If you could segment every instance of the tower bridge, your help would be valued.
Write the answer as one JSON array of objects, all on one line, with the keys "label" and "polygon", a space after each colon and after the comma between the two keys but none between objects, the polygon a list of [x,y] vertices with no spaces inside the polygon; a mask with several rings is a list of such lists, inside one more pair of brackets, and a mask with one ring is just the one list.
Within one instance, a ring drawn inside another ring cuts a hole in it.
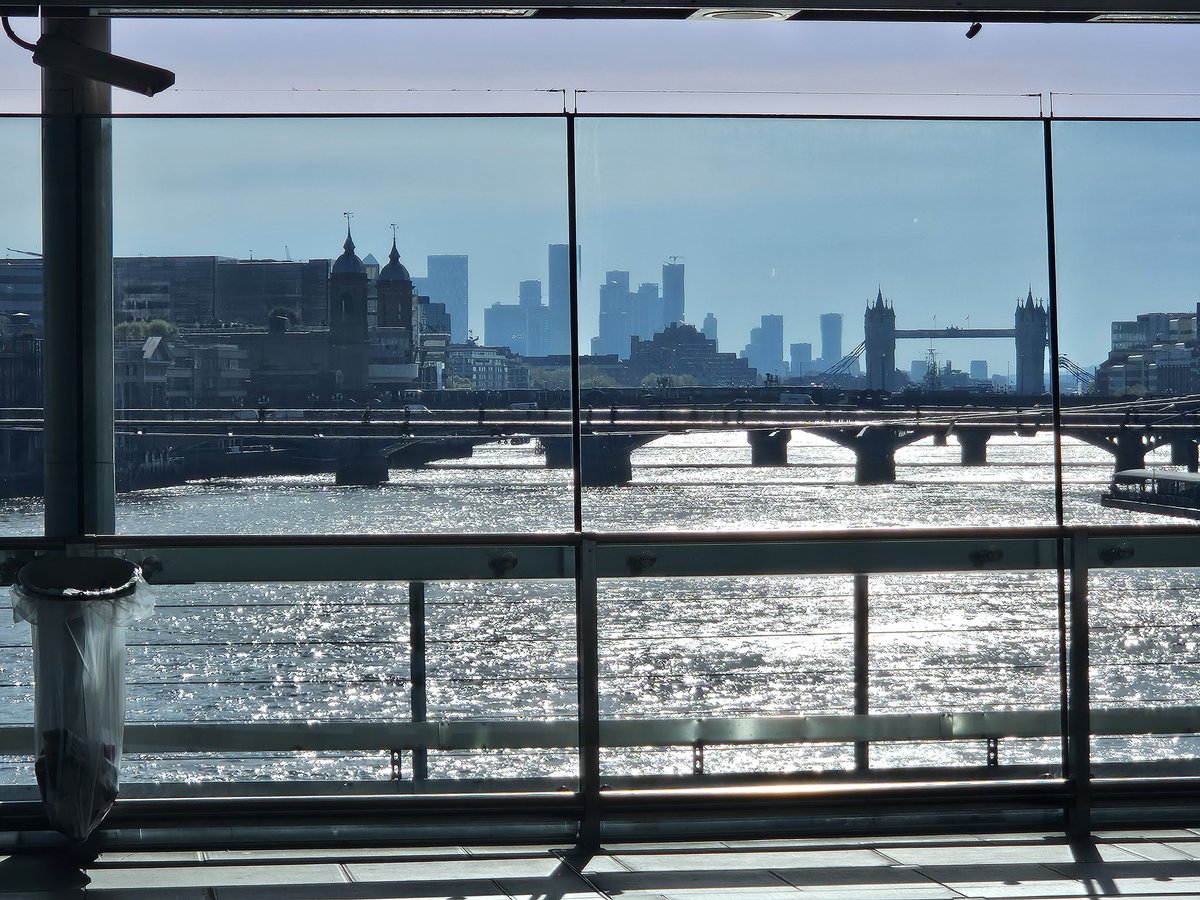
[{"label": "tower bridge", "polygon": [[1031,288],[1025,301],[1018,301],[1013,328],[946,328],[896,329],[896,312],[892,305],[884,300],[880,289],[873,304],[867,306],[864,316],[864,351],[867,388],[891,391],[901,386],[895,362],[896,341],[900,339],[1015,339],[1016,393],[1020,396],[1035,396],[1045,392],[1046,359],[1048,344],[1048,314],[1044,305],[1033,298]]}]

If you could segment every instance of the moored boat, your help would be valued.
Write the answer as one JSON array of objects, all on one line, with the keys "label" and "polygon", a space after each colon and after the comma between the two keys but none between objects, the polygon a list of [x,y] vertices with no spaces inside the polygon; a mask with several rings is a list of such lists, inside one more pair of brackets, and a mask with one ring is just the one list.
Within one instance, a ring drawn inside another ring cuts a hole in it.
[{"label": "moored boat", "polygon": [[1101,495],[1101,504],[1106,507],[1200,519],[1200,474],[1196,473],[1161,469],[1130,469],[1116,472],[1109,490]]}]

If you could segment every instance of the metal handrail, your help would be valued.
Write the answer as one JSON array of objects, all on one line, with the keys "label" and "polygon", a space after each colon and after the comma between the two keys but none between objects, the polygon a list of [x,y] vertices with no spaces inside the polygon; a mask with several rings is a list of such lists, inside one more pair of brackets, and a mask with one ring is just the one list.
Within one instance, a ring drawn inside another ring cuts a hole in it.
[{"label": "metal handrail", "polygon": [[[363,721],[220,723],[132,723],[126,726],[125,749],[129,753],[157,754],[228,752],[287,752],[428,750],[451,751],[576,749],[578,723],[574,720],[444,720],[414,723],[400,721],[385,723]],[[725,745],[778,745],[811,743],[976,741],[1059,737],[1060,711],[1049,709],[974,712],[756,717],[610,719],[600,720],[600,742],[607,748],[662,748]],[[1093,709],[1093,735],[1104,736],[1191,734],[1200,731],[1200,706],[1151,708]],[[25,753],[33,742],[32,726],[0,726],[0,755]]]}]

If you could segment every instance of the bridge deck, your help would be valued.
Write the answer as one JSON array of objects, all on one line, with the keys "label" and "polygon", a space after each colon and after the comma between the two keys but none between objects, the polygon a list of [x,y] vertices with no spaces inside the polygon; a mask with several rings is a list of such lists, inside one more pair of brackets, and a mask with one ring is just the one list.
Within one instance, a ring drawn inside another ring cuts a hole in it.
[{"label": "bridge deck", "polygon": [[1015,338],[1016,334],[1015,329],[984,328],[953,328],[937,329],[898,329],[893,333],[897,339],[921,338],[936,339],[979,338]]}]

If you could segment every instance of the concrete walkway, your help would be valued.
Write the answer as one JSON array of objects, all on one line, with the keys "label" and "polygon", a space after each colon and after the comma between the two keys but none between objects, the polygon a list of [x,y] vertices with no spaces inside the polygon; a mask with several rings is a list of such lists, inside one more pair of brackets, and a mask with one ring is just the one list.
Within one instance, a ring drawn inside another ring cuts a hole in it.
[{"label": "concrete walkway", "polygon": [[36,900],[400,900],[411,898],[445,900],[575,900],[615,897],[643,900],[784,900],[825,896],[834,900],[937,900],[944,898],[1084,898],[1117,896],[1139,898],[1200,898],[1200,828],[1188,830],[1096,834],[1091,841],[1069,844],[1062,835],[970,835],[866,839],[816,839],[692,844],[618,845],[592,857],[578,857],[550,848],[492,847],[413,849],[354,849],[105,854],[83,870],[42,854],[22,854],[0,859],[0,896]]}]

